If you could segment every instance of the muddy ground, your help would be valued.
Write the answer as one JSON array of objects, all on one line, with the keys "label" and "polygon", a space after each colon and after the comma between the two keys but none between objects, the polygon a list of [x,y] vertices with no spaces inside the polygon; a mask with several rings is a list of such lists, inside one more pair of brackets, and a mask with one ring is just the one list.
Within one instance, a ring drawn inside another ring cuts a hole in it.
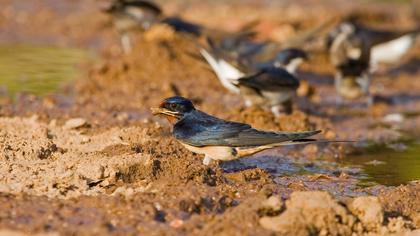
[{"label": "muddy ground", "polygon": [[[333,166],[327,172],[284,175],[276,167],[291,160],[304,159],[304,165],[312,166],[317,158],[333,162],[344,158],[351,153],[360,152],[370,143],[394,146],[407,137],[419,137],[420,83],[420,47],[418,43],[400,64],[384,68],[376,75],[372,89],[378,101],[370,110],[353,102],[337,108],[333,89],[332,70],[318,40],[305,46],[313,55],[311,61],[303,66],[299,76],[314,89],[310,96],[300,97],[293,114],[279,118],[259,108],[246,108],[239,98],[225,91],[207,65],[195,57],[197,51],[190,39],[162,26],[157,26],[136,38],[134,51],[128,55],[123,54],[108,17],[98,11],[97,1],[37,1],[29,3],[22,1],[2,1],[5,7],[0,11],[1,43],[45,43],[61,46],[75,46],[94,51],[98,56],[88,64],[81,65],[82,77],[50,95],[41,98],[23,92],[13,100],[4,95],[1,99],[0,114],[0,235],[277,235],[420,235],[420,182],[415,181],[399,186],[376,185],[363,188],[352,169]],[[309,1],[270,3],[248,0],[246,5],[236,1],[225,4],[196,1],[174,1],[163,5],[165,12],[213,27],[234,31],[246,22],[259,19],[257,40],[283,41],[332,17],[358,12],[367,23],[381,27],[411,28],[416,24],[408,4],[335,1]],[[228,163],[214,163],[210,166],[202,166],[202,157],[189,152],[170,136],[170,126],[161,118],[152,117],[149,109],[166,97],[174,95],[177,89],[182,96],[191,98],[199,109],[223,118],[250,123],[257,128],[275,130],[323,129],[320,138],[357,141],[350,144],[345,143],[310,145],[265,151],[256,156]],[[403,122],[390,122],[383,118],[392,113],[405,114]]]}]

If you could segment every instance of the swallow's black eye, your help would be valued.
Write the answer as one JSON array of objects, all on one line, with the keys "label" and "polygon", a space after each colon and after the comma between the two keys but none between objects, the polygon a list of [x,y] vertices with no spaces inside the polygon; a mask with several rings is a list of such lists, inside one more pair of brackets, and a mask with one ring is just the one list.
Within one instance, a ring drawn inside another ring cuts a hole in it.
[{"label": "swallow's black eye", "polygon": [[178,104],[172,103],[171,102],[170,107],[172,110],[177,110],[178,108]]}]

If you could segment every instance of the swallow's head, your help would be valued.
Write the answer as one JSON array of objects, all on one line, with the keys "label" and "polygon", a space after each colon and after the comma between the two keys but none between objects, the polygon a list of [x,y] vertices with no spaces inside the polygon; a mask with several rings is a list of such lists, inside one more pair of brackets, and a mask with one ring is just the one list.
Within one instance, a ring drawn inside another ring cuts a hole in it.
[{"label": "swallow's head", "polygon": [[159,6],[152,1],[146,0],[110,0],[104,1],[101,5],[101,11],[112,14],[117,13],[121,13],[125,12],[132,17],[136,18],[145,18],[145,13],[149,12],[152,15],[161,15],[162,11]]},{"label": "swallow's head", "polygon": [[195,109],[191,101],[183,97],[179,96],[173,96],[175,97],[170,97],[166,99],[162,102],[158,108],[152,108],[152,111],[153,115],[164,115],[171,121],[180,119],[190,112],[195,110]]},{"label": "swallow's head", "polygon": [[303,61],[308,60],[308,56],[306,52],[300,49],[294,48],[287,48],[278,53],[275,59],[275,63],[278,63],[286,66],[294,61]]},{"label": "swallow's head", "polygon": [[275,67],[280,67],[284,68],[291,73],[295,73],[295,72],[302,62],[306,61],[308,60],[308,56],[306,52],[300,49],[294,48],[287,48],[278,53],[273,63]]},{"label": "swallow's head", "polygon": [[328,50],[329,49],[331,48],[334,41],[336,39],[341,35],[347,37],[350,35],[355,33],[356,31],[356,23],[350,20],[347,20],[342,22],[328,33],[326,40],[326,45]]}]

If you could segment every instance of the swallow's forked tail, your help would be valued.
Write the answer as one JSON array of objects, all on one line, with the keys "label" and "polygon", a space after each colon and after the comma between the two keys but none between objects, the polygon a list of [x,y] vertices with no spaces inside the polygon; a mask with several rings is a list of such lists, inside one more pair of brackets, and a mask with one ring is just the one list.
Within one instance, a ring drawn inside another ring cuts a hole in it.
[{"label": "swallow's forked tail", "polygon": [[[332,140],[322,140],[316,139],[302,138],[298,138],[288,141],[282,142],[264,145],[263,146],[251,147],[241,147],[236,149],[238,158],[239,157],[243,157],[252,155],[265,150],[273,148],[282,146],[297,145],[307,144],[320,143],[346,143],[351,142],[353,141]],[[302,134],[302,136],[310,136],[312,135],[307,135],[311,133],[315,134],[321,132],[319,131],[310,131]]]},{"label": "swallow's forked tail", "polygon": [[239,93],[239,89],[234,85],[233,86],[232,81],[234,81],[244,76],[244,74],[224,60],[222,59],[217,58],[209,53],[208,51],[201,47],[200,52],[201,54],[206,60],[212,68],[223,85],[231,91],[235,93]]}]

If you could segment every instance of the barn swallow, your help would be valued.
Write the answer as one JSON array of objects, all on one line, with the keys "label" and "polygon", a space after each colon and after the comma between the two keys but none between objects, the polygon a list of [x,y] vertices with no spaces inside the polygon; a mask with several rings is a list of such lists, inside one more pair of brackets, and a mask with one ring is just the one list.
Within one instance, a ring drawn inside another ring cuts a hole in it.
[{"label": "barn swallow", "polygon": [[[200,52],[212,68],[223,85],[231,92],[238,93],[238,89],[230,85],[227,81],[235,80],[254,70],[260,66],[266,67],[270,64],[287,69],[289,73],[294,74],[299,65],[308,58],[305,52],[298,48],[315,38],[316,35],[323,31],[333,22],[333,17],[312,28],[298,33],[294,36],[282,43],[278,43],[269,41],[263,42],[256,42],[252,41],[252,37],[237,37],[230,40],[219,41],[215,40],[212,34],[208,34],[208,38],[209,50],[201,47]],[[246,32],[253,33],[252,28],[254,26],[251,22],[247,27],[243,27],[249,31],[243,30]]]},{"label": "barn swallow", "polygon": [[369,69],[371,52],[371,43],[363,37],[358,37],[356,28],[351,24],[347,24],[346,22],[339,25],[337,29],[333,30],[329,35],[336,35],[328,41],[330,60],[336,70],[335,77],[335,84],[337,93],[342,97],[349,99],[355,99],[360,97],[366,95],[368,99],[368,105],[372,103],[372,98],[369,93],[369,88],[371,80],[371,77]]},{"label": "barn swallow", "polygon": [[283,68],[288,72],[291,74],[295,75],[298,68],[303,62],[308,60],[308,56],[306,52],[300,49],[296,48],[287,48],[282,50],[278,53],[274,59],[270,60],[267,62],[261,63],[256,65],[256,67],[260,68],[264,67],[273,66],[279,68]]},{"label": "barn swallow", "polygon": [[104,7],[103,11],[113,16],[113,19],[115,27],[120,33],[122,37],[121,41],[125,52],[130,52],[132,47],[129,36],[129,32],[136,31],[143,31],[148,29],[153,25],[158,23],[167,25],[172,28],[175,32],[188,34],[188,35],[196,37],[210,35],[214,37],[224,45],[235,43],[243,38],[247,38],[253,36],[255,33],[253,29],[255,25],[255,21],[252,21],[244,25],[239,32],[232,33],[217,29],[213,29],[191,22],[185,20],[180,17],[174,16],[165,16],[159,5],[149,0],[113,0],[108,6]]},{"label": "barn swallow", "polygon": [[318,130],[314,131],[292,132],[275,132],[258,130],[253,128],[247,124],[223,120],[207,114],[201,111],[195,109],[191,101],[182,97],[176,96],[165,99],[158,108],[152,108],[153,115],[165,115],[173,126],[172,134],[182,145],[192,152],[200,154],[204,154],[203,164],[208,165],[212,160],[231,161],[242,157],[249,156],[267,149],[274,148],[279,146],[306,143],[316,140],[306,138],[322,132]]},{"label": "barn swallow", "polygon": [[267,62],[261,63],[254,65],[244,65],[237,61],[221,56],[217,57],[211,54],[204,49],[201,49],[201,53],[211,66],[222,84],[226,88],[230,91],[241,95],[244,99],[247,106],[256,105],[262,107],[268,107],[277,116],[283,113],[289,114],[292,110],[292,99],[296,93],[296,91],[299,86],[299,80],[291,73],[286,70],[288,69],[294,72],[296,67],[308,56],[302,50],[290,48],[283,50],[273,59]]},{"label": "barn swallow", "polygon": [[295,74],[298,67],[302,62],[307,60],[308,56],[303,50],[295,48],[287,48],[282,50],[273,58],[267,61],[256,61],[252,58],[248,58],[244,55],[237,58],[232,56],[224,51],[215,47],[211,40],[209,41],[210,51],[203,48],[199,49],[201,54],[205,59],[213,70],[220,81],[225,88],[234,93],[240,93],[237,87],[231,85],[237,80],[247,75],[251,75],[256,73],[263,68],[274,67],[286,69],[291,74]]},{"label": "barn swallow", "polygon": [[[334,40],[335,40],[342,34],[350,30],[352,31],[352,38],[349,44],[360,44],[360,40],[370,49],[370,60],[369,62],[370,70],[373,71],[377,68],[378,64],[392,64],[398,62],[405,53],[411,48],[420,32],[420,28],[404,31],[389,31],[376,29],[368,27],[357,22],[353,18],[342,22],[327,35],[327,46],[332,46]],[[352,52],[354,58],[362,53],[355,48]]]},{"label": "barn swallow", "polygon": [[113,0],[110,4],[102,9],[105,12],[109,14],[113,17],[113,21],[114,25],[117,30],[121,35],[121,42],[124,52],[127,53],[131,52],[132,47],[130,38],[129,33],[133,31],[141,31],[146,30],[156,23],[160,20],[162,14],[162,10],[158,5],[151,1],[145,0]]},{"label": "barn swallow", "polygon": [[373,104],[373,97],[369,94],[369,89],[371,81],[371,74],[377,67],[378,63],[394,63],[400,59],[408,50],[414,42],[416,37],[420,31],[419,29],[407,31],[386,31],[370,28],[358,23],[351,19],[342,22],[328,34],[327,45],[329,49],[331,63],[336,67],[335,83],[338,94],[345,98],[354,99],[362,96],[366,96],[368,105]]},{"label": "barn swallow", "polygon": [[284,113],[289,115],[292,111],[292,99],[296,96],[296,91],[299,86],[299,80],[294,76],[281,67],[275,67],[272,66],[268,67],[264,67],[253,74],[245,76],[232,83],[239,88],[240,94],[244,99],[247,106],[254,105],[270,108],[274,115],[278,116]]}]

